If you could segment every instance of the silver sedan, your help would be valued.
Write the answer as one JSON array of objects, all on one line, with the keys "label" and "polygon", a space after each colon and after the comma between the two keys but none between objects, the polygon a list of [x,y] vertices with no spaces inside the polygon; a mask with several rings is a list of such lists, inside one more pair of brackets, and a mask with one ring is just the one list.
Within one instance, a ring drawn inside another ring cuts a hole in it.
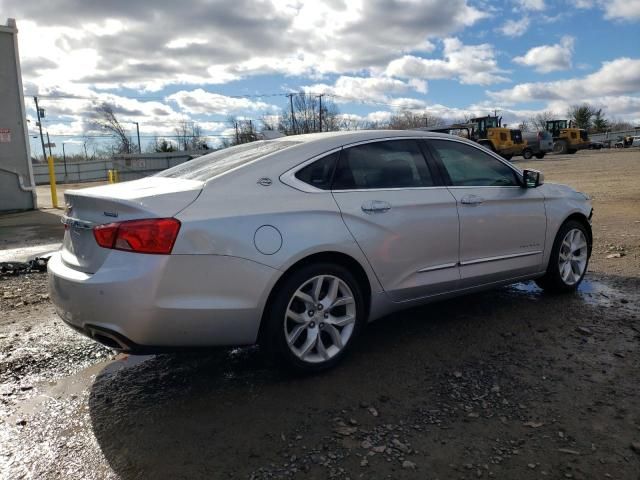
[{"label": "silver sedan", "polygon": [[453,136],[414,131],[363,131],[304,135],[251,143],[217,151],[142,180],[67,192],[64,246],[49,262],[49,287],[59,315],[73,328],[110,347],[134,353],[184,347],[261,344],[267,351],[299,370],[319,370],[334,365],[345,355],[366,323],[397,310],[439,299],[530,279],[551,292],[572,292],[583,279],[591,251],[591,206],[587,196],[562,185],[544,183],[539,171],[520,170],[477,144]]}]

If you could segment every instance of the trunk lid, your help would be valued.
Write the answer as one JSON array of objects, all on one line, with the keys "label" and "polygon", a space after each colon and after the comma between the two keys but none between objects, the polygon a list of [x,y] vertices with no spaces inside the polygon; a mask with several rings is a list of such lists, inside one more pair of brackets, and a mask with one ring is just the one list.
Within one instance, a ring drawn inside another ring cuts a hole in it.
[{"label": "trunk lid", "polygon": [[93,226],[136,219],[172,217],[189,205],[197,198],[203,187],[203,182],[176,178],[148,177],[138,180],[77,190],[72,190],[65,192],[66,211],[63,220],[66,226],[61,254],[62,260],[69,267],[88,273],[94,273],[102,265],[110,250],[101,247],[97,244],[93,234]]}]

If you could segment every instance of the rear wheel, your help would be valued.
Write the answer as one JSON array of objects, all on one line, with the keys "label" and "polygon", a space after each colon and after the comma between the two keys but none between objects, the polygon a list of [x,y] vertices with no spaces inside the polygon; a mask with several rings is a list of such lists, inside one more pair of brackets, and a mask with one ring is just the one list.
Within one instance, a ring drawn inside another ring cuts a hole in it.
[{"label": "rear wheel", "polygon": [[537,159],[543,159],[545,156],[545,152],[540,152],[536,154],[535,155]]},{"label": "rear wheel", "polygon": [[574,154],[578,151],[575,149],[569,149],[567,153],[570,154]]},{"label": "rear wheel", "polygon": [[532,158],[533,157],[533,153],[531,149],[525,149],[523,152],[523,157],[528,160]]},{"label": "rear wheel", "polygon": [[264,347],[287,366],[302,372],[315,372],[329,368],[338,363],[347,352],[365,321],[365,312],[364,299],[358,282],[346,268],[335,264],[316,264],[303,267],[292,274],[279,286],[268,313],[265,335],[262,341]]},{"label": "rear wheel", "polygon": [[587,229],[582,222],[571,220],[562,225],[555,239],[546,274],[535,282],[544,290],[556,293],[570,292],[577,289],[586,272],[590,255],[589,236]]}]

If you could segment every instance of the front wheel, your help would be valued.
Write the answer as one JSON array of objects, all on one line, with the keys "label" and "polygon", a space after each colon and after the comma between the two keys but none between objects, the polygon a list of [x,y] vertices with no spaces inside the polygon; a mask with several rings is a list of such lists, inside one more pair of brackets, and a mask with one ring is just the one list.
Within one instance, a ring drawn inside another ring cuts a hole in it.
[{"label": "front wheel", "polygon": [[523,151],[523,155],[524,159],[528,160],[532,158],[533,157],[533,153],[531,149],[526,149]]},{"label": "front wheel", "polygon": [[366,311],[361,288],[352,274],[345,268],[336,264],[317,264],[303,267],[292,274],[278,287],[266,318],[266,331],[262,342],[267,351],[271,352],[287,366],[302,372],[317,372],[331,367],[338,363],[347,352],[365,322]]},{"label": "front wheel", "polygon": [[537,159],[543,159],[545,156],[545,152],[540,152],[535,155]]},{"label": "front wheel", "polygon": [[546,273],[546,274],[535,282],[544,290],[556,293],[570,292],[576,290],[583,279],[586,272],[590,255],[589,234],[584,224],[575,220],[571,220],[562,225],[555,239]]}]

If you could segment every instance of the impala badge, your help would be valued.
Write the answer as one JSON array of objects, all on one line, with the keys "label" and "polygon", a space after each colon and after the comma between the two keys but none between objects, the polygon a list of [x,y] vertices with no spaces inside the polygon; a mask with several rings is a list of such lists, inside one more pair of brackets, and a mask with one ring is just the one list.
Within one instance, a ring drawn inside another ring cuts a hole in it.
[{"label": "impala badge", "polygon": [[260,178],[257,182],[259,185],[267,187],[268,186],[272,185],[272,181],[270,178],[264,177],[262,178]]}]

